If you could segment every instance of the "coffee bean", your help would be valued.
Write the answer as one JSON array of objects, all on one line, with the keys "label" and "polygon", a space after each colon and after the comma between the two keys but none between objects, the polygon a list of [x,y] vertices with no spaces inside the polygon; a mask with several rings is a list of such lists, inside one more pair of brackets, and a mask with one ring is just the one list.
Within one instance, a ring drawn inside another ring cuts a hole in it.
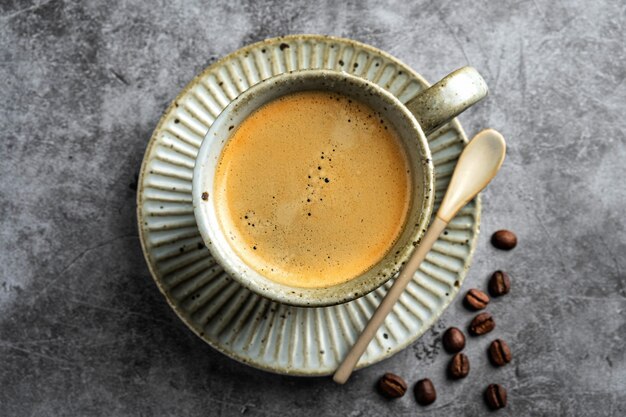
[{"label": "coffee bean", "polygon": [[397,398],[401,397],[405,394],[407,389],[407,385],[403,378],[399,376],[392,373],[385,373],[380,379],[378,383],[378,387],[380,391],[385,397],[390,398]]},{"label": "coffee bean", "polygon": [[489,296],[485,293],[477,289],[470,289],[467,293],[464,299],[465,304],[467,308],[474,310],[480,310],[486,307],[490,300]]},{"label": "coffee bean", "polygon": [[509,347],[507,343],[501,339],[497,339],[492,341],[488,349],[490,361],[496,366],[502,366],[508,363],[512,360],[512,355]]},{"label": "coffee bean", "polygon": [[437,397],[434,385],[430,379],[426,378],[426,379],[419,380],[416,384],[414,391],[417,403],[424,406],[431,404],[435,401]]},{"label": "coffee bean", "polygon": [[499,249],[504,250],[510,250],[514,248],[517,244],[517,239],[516,235],[512,232],[508,230],[499,230],[492,235],[491,242],[493,246]]},{"label": "coffee bean", "polygon": [[444,348],[447,352],[452,353],[456,353],[462,350],[465,346],[465,337],[462,331],[456,327],[452,327],[447,329],[443,336],[442,340]]},{"label": "coffee bean", "polygon": [[484,395],[485,401],[491,410],[496,410],[505,407],[507,404],[507,392],[505,388],[498,384],[490,384],[487,388]]},{"label": "coffee bean", "polygon": [[487,312],[483,312],[474,317],[474,318],[470,324],[469,331],[471,335],[477,336],[482,335],[488,333],[494,329],[496,325],[494,320],[491,314]]},{"label": "coffee bean", "polygon": [[507,294],[510,290],[511,285],[510,277],[506,272],[498,270],[493,273],[489,281],[488,286],[489,291],[492,296],[496,297],[501,296]]},{"label": "coffee bean", "polygon": [[463,353],[458,353],[453,356],[450,362],[448,368],[448,372],[449,376],[453,379],[458,379],[465,378],[469,373],[470,369],[470,365],[468,357]]}]

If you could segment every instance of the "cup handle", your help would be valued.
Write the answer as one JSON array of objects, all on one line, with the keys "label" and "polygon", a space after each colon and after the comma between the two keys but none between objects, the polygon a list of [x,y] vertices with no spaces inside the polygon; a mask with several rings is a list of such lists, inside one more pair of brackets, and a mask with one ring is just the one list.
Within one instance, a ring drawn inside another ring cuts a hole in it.
[{"label": "cup handle", "polygon": [[413,113],[426,135],[432,132],[461,113],[474,104],[486,97],[488,93],[488,88],[484,80],[475,68],[467,66],[456,70],[406,103],[406,107]]}]

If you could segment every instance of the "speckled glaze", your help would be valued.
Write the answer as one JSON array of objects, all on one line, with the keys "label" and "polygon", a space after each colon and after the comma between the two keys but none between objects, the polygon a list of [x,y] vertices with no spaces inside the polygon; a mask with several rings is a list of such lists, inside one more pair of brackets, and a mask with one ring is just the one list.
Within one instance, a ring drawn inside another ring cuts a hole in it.
[{"label": "speckled glaze", "polygon": [[[249,87],[276,74],[298,69],[319,68],[347,72],[375,83],[406,104],[429,84],[400,61],[370,46],[344,39],[309,35],[296,35],[267,40],[241,49],[210,66],[188,84],[166,111],[154,132],[144,158],[138,187],[138,218],[141,242],[148,265],[156,283],[174,310],[195,333],[213,347],[235,359],[259,368],[278,373],[309,376],[331,374],[345,354],[388,289],[389,282],[363,297],[347,303],[330,307],[308,308],[295,307],[273,302],[254,293],[231,279],[204,246],[193,215],[191,184],[195,158],[203,138],[222,109]],[[370,365],[390,356],[410,344],[432,325],[457,294],[468,269],[476,242],[480,217],[480,200],[476,199],[468,205],[451,221],[359,362],[358,367]],[[458,122],[454,120],[427,136],[435,170],[435,210],[441,201],[457,159],[467,140]]]},{"label": "speckled glaze", "polygon": [[[358,298],[370,292],[391,278],[409,258],[415,245],[420,241],[431,217],[434,197],[434,169],[426,138],[412,113],[394,96],[376,84],[359,77],[332,70],[315,70],[307,69],[278,75],[260,82],[244,92],[231,102],[213,123],[201,145],[195,164],[192,192],[195,218],[202,237],[213,256],[231,277],[247,288],[262,296],[278,302],[305,307],[318,307],[339,304]],[[321,90],[337,92],[362,102],[378,112],[393,125],[404,146],[411,169],[413,188],[410,207],[402,233],[383,259],[359,276],[341,284],[322,288],[298,288],[285,285],[269,280],[247,265],[236,253],[221,229],[217,216],[213,190],[215,173],[222,152],[234,126],[238,126],[259,107],[292,91]]]}]

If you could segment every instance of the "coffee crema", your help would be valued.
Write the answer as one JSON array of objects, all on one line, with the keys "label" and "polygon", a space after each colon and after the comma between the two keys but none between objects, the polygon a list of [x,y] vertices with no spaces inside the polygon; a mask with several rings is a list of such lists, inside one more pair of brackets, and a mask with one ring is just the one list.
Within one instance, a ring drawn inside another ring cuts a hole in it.
[{"label": "coffee crema", "polygon": [[310,288],[330,287],[353,279],[381,261],[399,237],[407,217],[412,195],[411,175],[408,160],[398,134],[380,114],[361,102],[336,93],[320,91],[308,91],[289,94],[263,105],[243,121],[233,132],[221,154],[215,177],[214,194],[218,220],[234,251],[252,268],[270,280],[293,287]]}]

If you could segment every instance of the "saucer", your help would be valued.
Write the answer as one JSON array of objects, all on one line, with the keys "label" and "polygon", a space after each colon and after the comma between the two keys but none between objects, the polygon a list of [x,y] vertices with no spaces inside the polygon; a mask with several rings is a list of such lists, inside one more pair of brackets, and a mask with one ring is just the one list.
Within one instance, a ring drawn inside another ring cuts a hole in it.
[{"label": "saucer", "polygon": [[[189,83],[167,109],[153,133],[145,153],[140,175],[137,200],[138,225],[143,252],[152,276],[171,307],[189,328],[212,347],[238,361],[268,371],[283,374],[310,376],[328,375],[333,372],[354,342],[391,284],[387,283],[370,294],[345,304],[319,308],[305,308],[283,305],[258,296],[231,279],[210,255],[197,229],[192,207],[191,184],[195,158],[201,143],[212,122],[229,102],[251,86],[266,78],[288,71],[311,68],[323,68],[350,73],[377,83],[405,103],[429,86],[423,78],[397,59],[373,47],[347,39],[314,35],[294,35],[263,41],[240,49],[211,65]],[[359,368],[378,362],[405,348],[430,328],[457,294],[469,267],[478,236],[481,206],[478,198],[461,210],[438,240],[359,362]],[[435,212],[445,192],[453,169],[467,139],[456,118],[427,137],[435,166],[436,184]]]}]

